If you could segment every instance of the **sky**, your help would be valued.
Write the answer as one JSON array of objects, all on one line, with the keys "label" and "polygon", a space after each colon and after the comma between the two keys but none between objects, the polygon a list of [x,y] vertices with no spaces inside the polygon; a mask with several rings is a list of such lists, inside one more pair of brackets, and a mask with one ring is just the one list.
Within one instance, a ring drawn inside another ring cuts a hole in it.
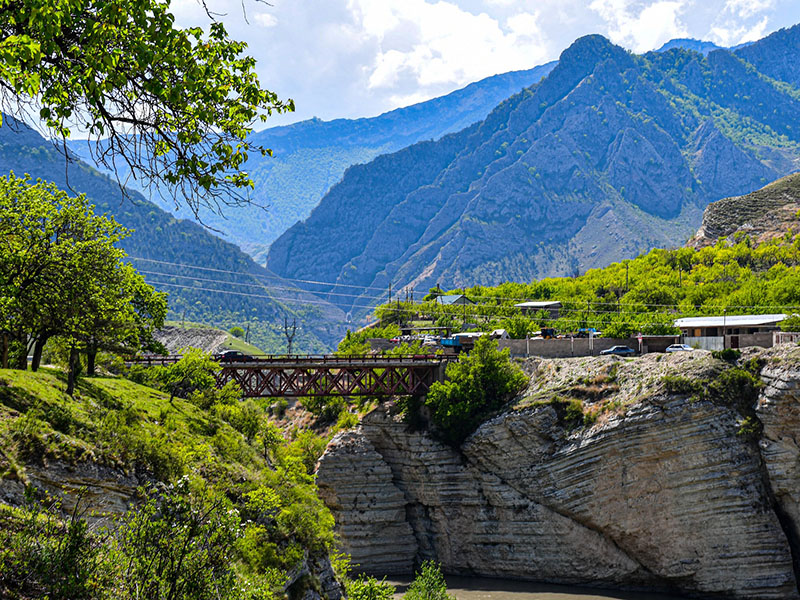
[{"label": "sky", "polygon": [[[529,68],[553,60],[578,37],[596,32],[637,53],[660,47],[667,40],[685,37],[707,40],[725,47],[756,40],[778,29],[800,23],[800,1],[791,0],[268,0],[206,0],[207,7],[224,23],[231,37],[248,43],[248,53],[257,60],[257,69],[262,86],[296,102],[296,112],[270,118],[266,127],[317,117],[323,119],[367,117],[436,97],[493,74]],[[209,19],[199,0],[173,0],[172,7],[178,26],[207,26]]]}]

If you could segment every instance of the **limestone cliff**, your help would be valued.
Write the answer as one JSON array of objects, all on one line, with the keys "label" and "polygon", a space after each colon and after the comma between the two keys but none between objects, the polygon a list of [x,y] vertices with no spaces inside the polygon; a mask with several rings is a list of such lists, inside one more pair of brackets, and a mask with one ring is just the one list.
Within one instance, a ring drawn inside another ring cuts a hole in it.
[{"label": "limestone cliff", "polygon": [[[758,403],[748,408],[676,391],[665,376],[708,382],[732,366],[701,351],[679,355],[648,355],[633,362],[610,357],[530,362],[531,384],[524,398],[485,423],[457,450],[437,442],[427,431],[412,431],[388,404],[370,413],[356,430],[337,435],[318,466],[318,483],[325,500],[334,512],[343,546],[366,571],[379,574],[406,573],[422,559],[436,558],[447,573],[662,590],[737,598],[798,598],[792,552],[797,556],[800,527],[800,448],[795,438],[800,420],[800,350],[782,348],[744,356],[763,367]],[[571,430],[551,399],[583,396],[585,410],[599,416],[593,424]],[[764,426],[746,429],[746,416],[757,417]]]}]

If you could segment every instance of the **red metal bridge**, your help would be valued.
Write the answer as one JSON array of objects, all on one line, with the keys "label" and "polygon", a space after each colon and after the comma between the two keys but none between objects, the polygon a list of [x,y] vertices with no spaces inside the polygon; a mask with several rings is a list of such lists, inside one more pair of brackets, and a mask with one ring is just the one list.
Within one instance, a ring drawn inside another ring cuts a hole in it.
[{"label": "red metal bridge", "polygon": [[[245,397],[351,396],[425,395],[434,381],[443,380],[445,364],[451,357],[431,355],[389,356],[334,356],[330,355],[314,356],[289,355],[285,356],[261,356],[247,357],[234,361],[220,361],[221,369],[215,375],[218,388],[231,381],[237,382]],[[171,364],[181,359],[179,355],[165,356],[148,356],[131,359],[127,362],[149,366]]]}]

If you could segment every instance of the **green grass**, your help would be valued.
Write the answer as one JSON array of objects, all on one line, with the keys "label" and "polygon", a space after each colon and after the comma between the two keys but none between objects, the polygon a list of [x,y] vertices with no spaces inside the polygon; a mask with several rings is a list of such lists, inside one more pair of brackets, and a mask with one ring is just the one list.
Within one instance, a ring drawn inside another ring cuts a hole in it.
[{"label": "green grass", "polygon": [[49,459],[71,462],[92,461],[128,469],[143,468],[154,474],[157,479],[168,480],[187,473],[197,473],[208,479],[219,481],[231,477],[253,478],[265,464],[258,451],[227,423],[190,403],[177,398],[170,402],[168,395],[122,378],[106,377],[84,378],[79,380],[75,397],[65,395],[65,376],[61,371],[45,369],[38,372],[0,370],[0,442],[11,465],[2,465],[0,472],[19,474],[16,466]]}]

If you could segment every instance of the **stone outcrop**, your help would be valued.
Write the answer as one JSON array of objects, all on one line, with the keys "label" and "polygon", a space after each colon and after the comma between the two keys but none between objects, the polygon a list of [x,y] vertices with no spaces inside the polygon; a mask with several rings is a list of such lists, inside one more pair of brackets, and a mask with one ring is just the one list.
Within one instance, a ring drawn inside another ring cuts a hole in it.
[{"label": "stone outcrop", "polygon": [[[649,382],[625,372],[649,366],[618,361],[619,398],[639,396],[620,409],[604,415],[592,426],[568,432],[553,405],[522,402],[483,424],[457,451],[438,442],[425,431],[411,431],[389,404],[370,412],[356,431],[335,437],[319,464],[317,480],[336,519],[342,541],[365,570],[374,574],[409,573],[408,564],[431,558],[441,562],[446,573],[677,591],[683,593],[741,598],[798,598],[792,550],[800,530],[800,448],[796,440],[800,422],[800,352],[775,349],[765,353],[764,383],[756,413],[765,428],[759,442],[740,432],[744,416],[731,406],[666,392],[660,374]],[[657,368],[701,369],[704,364],[710,374],[723,367],[704,353],[695,357],[666,357]],[[601,360],[568,359],[548,362],[608,370]],[[540,377],[554,371],[541,364],[535,367]]]}]

